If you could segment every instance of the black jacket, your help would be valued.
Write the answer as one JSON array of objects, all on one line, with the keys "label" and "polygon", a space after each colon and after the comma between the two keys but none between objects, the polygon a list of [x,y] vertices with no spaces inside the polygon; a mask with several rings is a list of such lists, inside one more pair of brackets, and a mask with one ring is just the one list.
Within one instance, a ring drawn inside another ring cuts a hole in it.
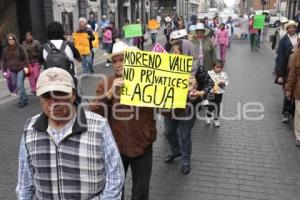
[{"label": "black jacket", "polygon": [[288,34],[286,34],[279,42],[278,48],[277,51],[277,56],[275,60],[275,71],[277,75],[277,76],[284,77],[288,75],[287,73],[289,57],[292,52],[293,46],[288,36]]}]

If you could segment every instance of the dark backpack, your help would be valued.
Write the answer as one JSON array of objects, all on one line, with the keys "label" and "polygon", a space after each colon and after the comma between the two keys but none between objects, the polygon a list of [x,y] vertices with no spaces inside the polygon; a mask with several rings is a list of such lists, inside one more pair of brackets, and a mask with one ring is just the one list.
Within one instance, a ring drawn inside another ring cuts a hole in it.
[{"label": "dark backpack", "polygon": [[74,75],[74,70],[72,70],[72,63],[69,59],[65,52],[66,46],[67,46],[67,42],[65,41],[63,41],[61,46],[60,49],[56,48],[56,46],[50,42],[46,43],[44,46],[44,48],[48,54],[46,60],[45,58],[44,68],[45,70],[51,67],[58,67],[63,69],[67,71],[72,75]]}]

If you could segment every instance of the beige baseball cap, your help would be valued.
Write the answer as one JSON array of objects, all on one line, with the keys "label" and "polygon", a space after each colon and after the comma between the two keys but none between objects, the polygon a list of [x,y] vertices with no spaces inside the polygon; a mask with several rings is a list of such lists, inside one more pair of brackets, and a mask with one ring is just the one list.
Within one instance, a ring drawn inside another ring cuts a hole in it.
[{"label": "beige baseball cap", "polygon": [[40,96],[48,92],[54,91],[58,91],[68,93],[68,94],[72,93],[72,90],[75,89],[75,85],[72,76],[65,70],[61,68],[54,67],[50,68],[49,68],[41,73],[37,81],[37,85],[36,96]]}]

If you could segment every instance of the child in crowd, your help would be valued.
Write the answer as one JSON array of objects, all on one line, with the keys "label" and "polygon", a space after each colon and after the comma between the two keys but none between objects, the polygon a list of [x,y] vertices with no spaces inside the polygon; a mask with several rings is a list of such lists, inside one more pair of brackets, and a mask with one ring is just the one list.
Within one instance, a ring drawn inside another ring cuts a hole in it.
[{"label": "child in crowd", "polygon": [[214,82],[214,86],[213,88],[208,95],[209,103],[207,113],[207,117],[206,122],[209,126],[211,123],[212,116],[214,116],[214,120],[213,122],[215,127],[219,127],[220,126],[220,122],[219,118],[220,114],[220,107],[222,100],[223,93],[225,92],[225,88],[229,83],[229,81],[227,75],[223,70],[223,63],[221,60],[217,60],[214,64],[213,69],[209,71],[208,72],[209,76],[211,77]]},{"label": "child in crowd", "polygon": [[[110,25],[108,25],[103,28],[103,44],[105,48],[107,56],[108,55],[112,53],[113,40],[112,29],[112,27]],[[105,66],[108,67],[112,64],[111,63],[109,59],[108,58]]]},{"label": "child in crowd", "polygon": [[229,38],[227,29],[225,28],[225,24],[223,23],[221,23],[217,32],[216,40],[216,44],[219,46],[220,52],[220,57],[223,63],[224,61],[225,63],[226,57],[226,53],[229,42]]}]

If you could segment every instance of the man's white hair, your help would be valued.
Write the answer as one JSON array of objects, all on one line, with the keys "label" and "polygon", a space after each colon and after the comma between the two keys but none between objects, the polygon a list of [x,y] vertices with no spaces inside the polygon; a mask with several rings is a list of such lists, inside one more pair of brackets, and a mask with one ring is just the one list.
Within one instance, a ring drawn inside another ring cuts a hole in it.
[{"label": "man's white hair", "polygon": [[86,18],[82,17],[80,18],[79,19],[79,23],[82,22],[86,24],[87,22]]}]

